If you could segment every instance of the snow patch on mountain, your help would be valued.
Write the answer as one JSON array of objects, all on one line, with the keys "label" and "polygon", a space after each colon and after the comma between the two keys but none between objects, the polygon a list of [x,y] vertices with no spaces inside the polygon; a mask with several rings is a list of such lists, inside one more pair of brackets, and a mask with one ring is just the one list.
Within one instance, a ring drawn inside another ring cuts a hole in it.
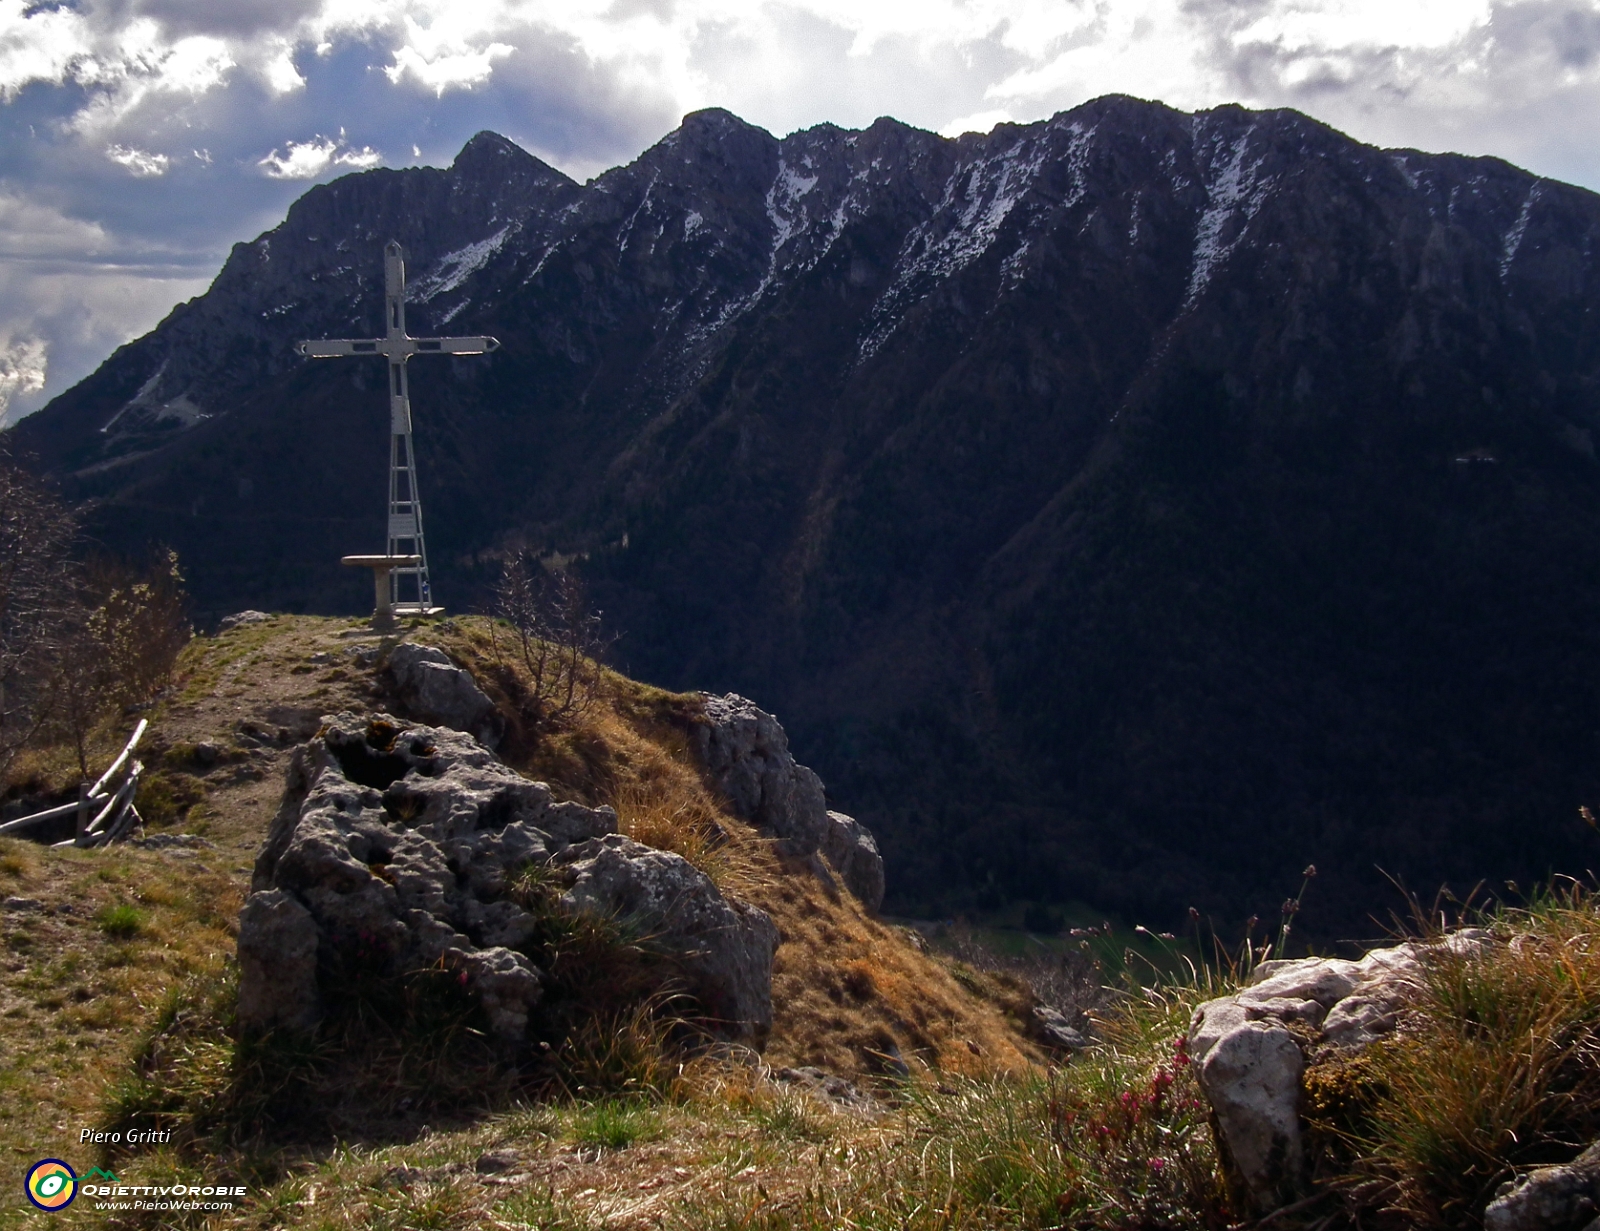
[{"label": "snow patch on mountain", "polygon": [[507,224],[489,237],[449,253],[438,259],[425,276],[409,284],[406,289],[406,299],[411,302],[425,303],[455,290],[499,253],[513,233],[519,229],[516,224]]},{"label": "snow patch on mountain", "polygon": [[810,156],[803,157],[801,167],[794,167],[780,154],[777,171],[764,199],[766,216],[772,229],[767,267],[755,289],[725,303],[711,320],[690,326],[686,340],[692,346],[697,346],[743,314],[758,302],[777,278],[784,250],[791,240],[806,230],[810,219],[803,201],[816,186],[820,177],[813,171]]},{"label": "snow patch on mountain", "polygon": [[1501,260],[1499,264],[1499,276],[1503,282],[1507,277],[1513,261],[1522,243],[1529,221],[1532,209],[1540,197],[1542,181],[1535,179],[1522,205],[1518,216],[1504,240]]},{"label": "snow patch on mountain", "polygon": [[1197,227],[1190,281],[1184,305],[1185,310],[1193,306],[1210,281],[1215,271],[1239,246],[1246,230],[1275,185],[1275,179],[1260,175],[1264,154],[1248,162],[1250,139],[1256,130],[1253,125],[1233,142],[1226,157],[1211,164],[1216,174],[1208,174],[1205,181],[1208,203]]},{"label": "snow patch on mountain", "polygon": [[126,416],[133,422],[177,422],[181,428],[189,428],[211,416],[185,391],[170,399],[162,400],[161,385],[168,369],[169,360],[163,360],[154,373],[143,383],[139,389],[100,429],[101,434],[110,436],[112,427]]},{"label": "snow patch on mountain", "polygon": [[[1046,133],[1014,143],[1002,151],[957,169],[946,182],[943,197],[926,222],[910,230],[896,260],[897,275],[872,309],[869,327],[858,348],[858,362],[871,358],[900,324],[909,309],[929,294],[935,285],[964,269],[992,246],[1001,228],[1036,181],[1042,168],[1057,155]],[[1096,130],[1074,122],[1067,127],[1069,145],[1061,156],[1067,164],[1074,184],[1063,204],[1069,208],[1082,198],[1088,150]],[[1026,240],[1008,261],[1004,273],[1013,276],[1026,249]]]},{"label": "snow patch on mountain", "polygon": [[619,254],[627,251],[632,232],[637,220],[642,213],[648,216],[651,210],[653,193],[660,179],[660,170],[657,168],[639,204],[629,217],[619,233],[618,240],[618,248]]},{"label": "snow patch on mountain", "polygon": [[816,174],[806,175],[803,170],[789,166],[784,158],[780,155],[778,171],[765,197],[766,214],[773,227],[772,266],[776,266],[778,255],[790,238],[803,229],[807,216],[802,201],[815,187],[819,178]]}]

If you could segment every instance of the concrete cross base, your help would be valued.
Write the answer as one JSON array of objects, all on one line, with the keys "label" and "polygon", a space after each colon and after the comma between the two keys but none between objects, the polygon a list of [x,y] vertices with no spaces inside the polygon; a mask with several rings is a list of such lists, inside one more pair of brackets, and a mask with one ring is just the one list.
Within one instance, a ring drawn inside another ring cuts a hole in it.
[{"label": "concrete cross base", "polygon": [[[392,631],[396,626],[397,609],[392,599],[390,577],[392,569],[418,566],[423,558],[419,555],[353,555],[342,557],[341,561],[345,566],[372,569],[375,586],[375,607],[370,626],[377,631]],[[402,604],[400,609],[404,614],[421,613],[420,604]]]}]

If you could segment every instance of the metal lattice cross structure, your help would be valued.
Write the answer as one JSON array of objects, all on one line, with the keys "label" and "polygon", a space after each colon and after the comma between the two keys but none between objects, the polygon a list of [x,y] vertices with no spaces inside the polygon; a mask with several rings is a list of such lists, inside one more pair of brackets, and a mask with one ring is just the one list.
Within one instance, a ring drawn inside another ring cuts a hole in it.
[{"label": "metal lattice cross structure", "polygon": [[499,342],[488,336],[413,338],[405,333],[405,283],[404,252],[398,242],[392,241],[385,246],[385,337],[374,339],[339,339],[305,340],[297,343],[298,354],[312,358],[378,355],[387,359],[391,426],[386,556],[416,558],[399,563],[388,572],[393,610],[398,614],[430,614],[435,611],[430,586],[412,437],[406,366],[413,354],[475,355],[497,350]]}]

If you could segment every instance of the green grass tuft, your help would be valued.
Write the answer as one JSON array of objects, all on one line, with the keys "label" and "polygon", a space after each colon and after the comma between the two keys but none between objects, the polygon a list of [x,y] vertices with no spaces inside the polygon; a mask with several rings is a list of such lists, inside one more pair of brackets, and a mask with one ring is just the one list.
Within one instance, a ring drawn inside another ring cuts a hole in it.
[{"label": "green grass tuft", "polygon": [[112,938],[124,940],[138,936],[145,929],[145,916],[136,908],[128,904],[119,904],[114,906],[108,906],[99,911],[96,916],[96,924],[103,933]]},{"label": "green grass tuft", "polygon": [[659,1118],[651,1107],[641,1100],[629,1098],[607,1098],[593,1103],[580,1105],[573,1111],[569,1124],[569,1136],[574,1143],[616,1150],[624,1149],[640,1141],[652,1140],[660,1134]]}]

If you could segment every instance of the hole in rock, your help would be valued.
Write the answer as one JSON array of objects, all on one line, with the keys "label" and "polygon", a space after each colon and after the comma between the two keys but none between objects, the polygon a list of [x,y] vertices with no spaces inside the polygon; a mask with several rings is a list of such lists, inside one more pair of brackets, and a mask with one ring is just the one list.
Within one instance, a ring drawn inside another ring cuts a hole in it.
[{"label": "hole in rock", "polygon": [[518,814],[518,800],[508,791],[497,794],[480,807],[478,829],[501,830]]},{"label": "hole in rock", "polygon": [[404,758],[397,754],[380,751],[363,742],[329,746],[344,773],[351,782],[379,790],[383,790],[406,774],[408,766]]}]

